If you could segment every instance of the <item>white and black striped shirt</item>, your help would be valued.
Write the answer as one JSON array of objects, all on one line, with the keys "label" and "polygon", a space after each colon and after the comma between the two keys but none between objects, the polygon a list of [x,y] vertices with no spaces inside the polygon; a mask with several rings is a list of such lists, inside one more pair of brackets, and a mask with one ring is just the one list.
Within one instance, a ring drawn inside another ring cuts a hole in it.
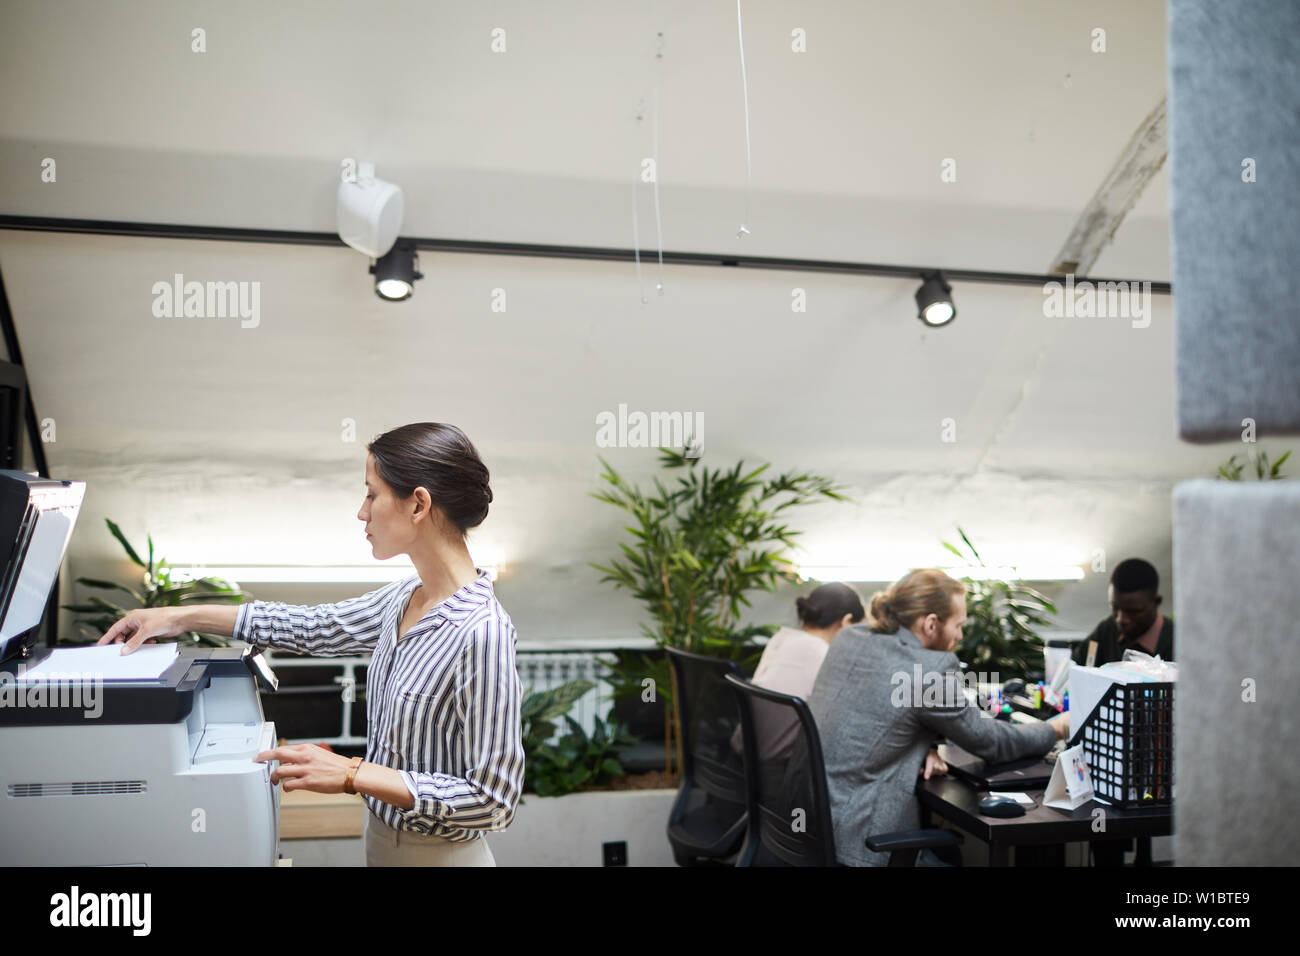
[{"label": "white and black striped shirt", "polygon": [[239,606],[233,636],[260,647],[270,646],[321,656],[372,652],[366,680],[368,731],[366,761],[399,770],[416,801],[410,811],[365,795],[370,810],[392,828],[443,837],[451,842],[467,842],[509,825],[523,787],[524,763],[520,715],[522,688],[515,661],[516,632],[509,616],[496,599],[487,572],[479,570],[479,577],[430,610],[398,641],[397,628],[420,578],[416,575],[354,599],[313,606],[256,601]]}]

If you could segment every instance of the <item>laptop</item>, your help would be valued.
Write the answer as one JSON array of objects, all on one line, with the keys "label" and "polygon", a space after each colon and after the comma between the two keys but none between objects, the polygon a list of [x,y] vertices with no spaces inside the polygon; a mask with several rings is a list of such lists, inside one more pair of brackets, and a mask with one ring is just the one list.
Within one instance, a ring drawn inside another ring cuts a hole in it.
[{"label": "laptop", "polygon": [[1052,775],[1053,763],[1042,756],[1028,757],[1000,764],[986,765],[985,761],[952,743],[940,744],[940,755],[948,765],[950,775],[963,780],[982,790],[1026,790],[1046,788]]}]

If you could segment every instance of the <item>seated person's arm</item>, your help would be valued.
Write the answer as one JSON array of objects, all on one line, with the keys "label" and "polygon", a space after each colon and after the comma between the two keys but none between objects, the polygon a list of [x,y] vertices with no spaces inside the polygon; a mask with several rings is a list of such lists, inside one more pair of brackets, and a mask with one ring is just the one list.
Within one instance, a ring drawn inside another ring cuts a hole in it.
[{"label": "seated person's arm", "polygon": [[935,702],[921,702],[913,704],[919,723],[928,730],[944,737],[990,763],[999,763],[1034,754],[1044,754],[1051,749],[1055,741],[1068,733],[1068,714],[1058,715],[1043,723],[1017,724],[982,717],[977,708],[970,706],[963,695],[957,694]]},{"label": "seated person's arm", "polygon": [[948,768],[946,763],[940,755],[936,747],[931,747],[931,749],[927,752],[921,774],[925,779],[929,779],[933,775],[942,775],[947,773]]}]

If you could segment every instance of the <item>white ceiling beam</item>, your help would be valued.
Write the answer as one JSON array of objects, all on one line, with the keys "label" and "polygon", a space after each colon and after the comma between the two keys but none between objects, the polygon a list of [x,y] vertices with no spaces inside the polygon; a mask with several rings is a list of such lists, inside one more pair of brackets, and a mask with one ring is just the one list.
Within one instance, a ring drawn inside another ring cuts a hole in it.
[{"label": "white ceiling beam", "polygon": [[1142,193],[1164,164],[1168,151],[1166,100],[1164,96],[1141,124],[1078,219],[1072,231],[1048,271],[1054,274],[1088,275],[1096,261]]}]

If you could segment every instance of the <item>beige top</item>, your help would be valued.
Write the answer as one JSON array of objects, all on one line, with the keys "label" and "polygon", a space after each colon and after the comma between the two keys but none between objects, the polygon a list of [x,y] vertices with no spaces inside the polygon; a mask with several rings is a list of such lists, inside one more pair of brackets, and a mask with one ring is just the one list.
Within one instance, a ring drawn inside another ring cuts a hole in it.
[{"label": "beige top", "polygon": [[829,643],[801,629],[781,627],[766,646],[752,680],[754,684],[773,690],[802,698],[806,701],[811,692],[818,673],[829,648]]},{"label": "beige top", "polygon": [[[767,644],[751,682],[764,688],[798,697],[807,701],[829,646],[827,642],[800,629],[781,627]],[[782,717],[780,725],[772,725],[770,716],[765,719],[757,715],[760,759],[782,759],[789,756],[799,727]],[[742,747],[741,727],[737,727],[731,739],[732,748],[739,754]]]}]

